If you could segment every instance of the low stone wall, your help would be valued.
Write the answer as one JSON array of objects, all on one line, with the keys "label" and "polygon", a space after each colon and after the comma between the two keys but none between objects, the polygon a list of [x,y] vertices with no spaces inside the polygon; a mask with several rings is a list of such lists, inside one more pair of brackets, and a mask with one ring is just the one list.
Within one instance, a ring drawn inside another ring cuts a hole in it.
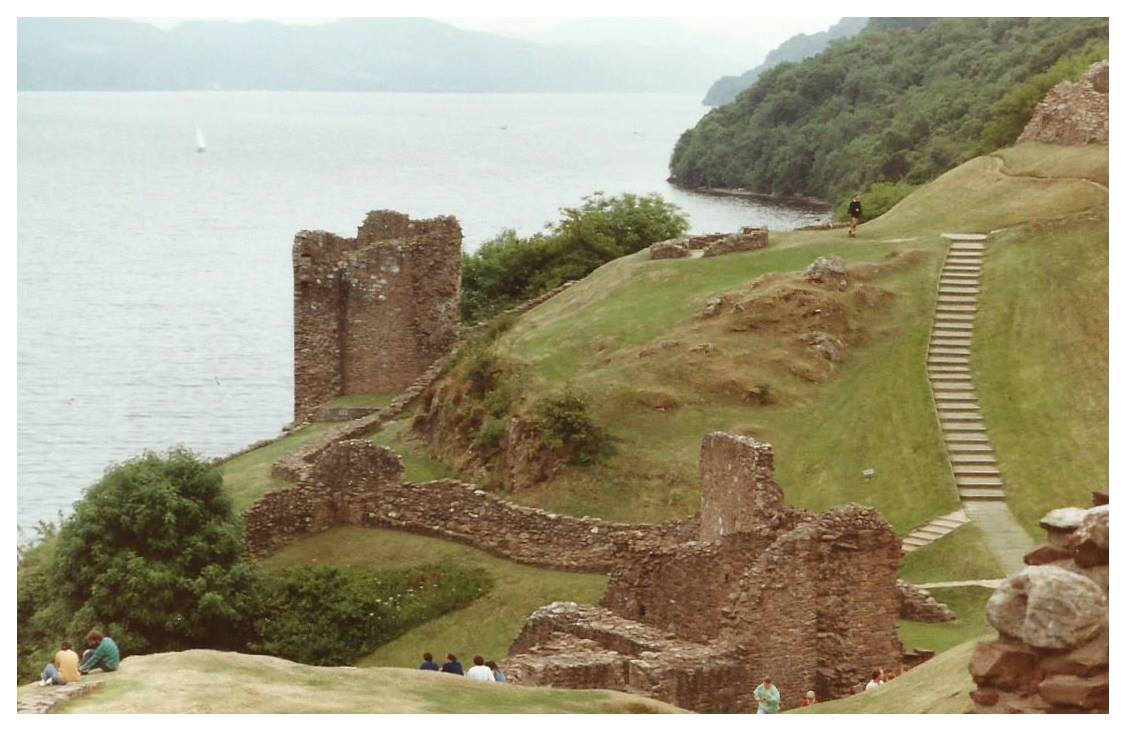
[{"label": "low stone wall", "polygon": [[688,240],[684,238],[666,240],[649,245],[649,251],[650,259],[654,260],[684,258],[691,256],[691,251],[687,245]]},{"label": "low stone wall", "polygon": [[670,542],[682,542],[697,534],[697,522],[685,521],[663,524],[625,524],[560,515],[508,502],[468,484],[449,479],[420,484],[404,483],[402,463],[392,451],[363,440],[348,440],[327,447],[301,486],[268,494],[244,514],[250,556],[260,556],[305,535],[344,525],[393,528],[457,541],[518,562],[557,569],[605,573],[634,556]]},{"label": "low stone wall", "polygon": [[710,257],[724,255],[739,252],[758,250],[767,246],[769,233],[767,228],[744,227],[737,234],[732,234],[710,244],[704,250],[703,257]]},{"label": "low stone wall", "polygon": [[1066,145],[1109,144],[1109,61],[1102,61],[1093,65],[1078,82],[1062,82],[1052,88],[1035,108],[1032,116],[1016,143],[1037,142]]},{"label": "low stone wall", "polygon": [[102,687],[104,681],[98,680],[84,680],[78,683],[70,683],[60,686],[50,686],[43,688],[36,688],[30,693],[17,697],[17,714],[44,714],[52,712],[62,705],[71,700],[88,694]]},{"label": "low stone wall", "polygon": [[519,684],[568,688],[608,688],[659,699],[689,710],[700,712],[750,712],[754,705],[750,691],[753,687],[744,664],[714,646],[684,641],[646,624],[622,618],[605,609],[568,602],[558,602],[537,610],[529,619],[511,648],[504,666],[510,680]]},{"label": "low stone wall", "polygon": [[986,608],[987,619],[1000,635],[996,640],[978,644],[969,667],[977,688],[971,695],[977,713],[1107,713],[1109,709],[1109,504],[1088,509],[1066,508],[1050,512],[1041,523],[1049,539],[1024,556],[1028,567],[1008,579],[995,591]]},{"label": "low stone wall", "polygon": [[899,580],[896,585],[900,595],[900,605],[899,616],[903,619],[927,623],[939,623],[956,620],[957,616],[944,604],[939,602],[926,590]]}]

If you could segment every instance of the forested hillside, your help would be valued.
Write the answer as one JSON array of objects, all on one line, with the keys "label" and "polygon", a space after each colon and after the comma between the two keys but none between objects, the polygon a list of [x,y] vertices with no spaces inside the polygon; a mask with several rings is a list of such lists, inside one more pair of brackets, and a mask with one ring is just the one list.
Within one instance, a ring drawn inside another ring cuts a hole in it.
[{"label": "forested hillside", "polygon": [[680,137],[669,163],[674,182],[690,187],[740,187],[764,193],[803,194],[832,199],[879,181],[921,183],[977,155],[1013,143],[1047,86],[1063,78],[1077,78],[1090,62],[1106,56],[1109,22],[1104,18],[973,18],[969,19],[872,19],[864,32],[798,64],[784,64],[766,72],[731,104],[715,109]]},{"label": "forested hillside", "polygon": [[743,91],[751,87],[761,74],[769,69],[784,63],[795,63],[822,52],[834,41],[854,36],[861,31],[868,22],[868,18],[842,18],[839,22],[828,29],[819,33],[807,34],[802,33],[789,38],[769,53],[763,63],[737,76],[723,76],[711,85],[702,103],[707,106],[719,106],[730,103]]}]

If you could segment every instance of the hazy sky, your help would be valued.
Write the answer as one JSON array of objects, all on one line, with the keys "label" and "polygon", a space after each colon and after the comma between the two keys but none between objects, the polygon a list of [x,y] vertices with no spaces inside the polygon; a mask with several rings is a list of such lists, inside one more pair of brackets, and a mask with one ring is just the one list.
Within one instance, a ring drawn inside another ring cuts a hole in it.
[{"label": "hazy sky", "polygon": [[[669,19],[698,31],[725,36],[731,39],[745,39],[768,51],[796,33],[811,33],[825,30],[840,18],[834,17],[782,17],[778,18],[743,17],[739,18],[673,18]],[[490,18],[436,18],[462,28],[533,40],[550,40],[554,30],[578,18]],[[170,27],[181,21],[167,18],[137,18],[161,27]],[[306,18],[274,18],[281,22],[304,23],[327,22],[332,18],[318,20]],[[615,18],[605,18],[613,25],[620,25]]]}]

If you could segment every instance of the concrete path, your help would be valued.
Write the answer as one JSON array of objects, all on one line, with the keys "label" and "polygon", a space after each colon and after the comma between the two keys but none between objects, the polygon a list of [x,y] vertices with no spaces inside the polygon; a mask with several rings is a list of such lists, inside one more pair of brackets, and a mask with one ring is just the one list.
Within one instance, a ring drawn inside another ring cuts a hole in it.
[{"label": "concrete path", "polygon": [[[1016,521],[1006,503],[1004,484],[980,409],[972,378],[971,363],[972,338],[980,291],[980,275],[988,237],[984,234],[943,234],[951,242],[940,278],[935,317],[927,360],[927,369],[937,414],[964,514],[983,529],[984,540],[1007,574],[1019,571],[1023,566],[1022,555],[1033,547],[1031,538]],[[944,535],[924,526],[904,540],[904,551],[914,550]]]},{"label": "concrete path", "polygon": [[919,584],[915,585],[926,590],[934,589],[953,588],[972,586],[978,586],[986,588],[995,589],[1005,580],[997,577],[997,579],[968,580],[962,581],[935,582]]}]

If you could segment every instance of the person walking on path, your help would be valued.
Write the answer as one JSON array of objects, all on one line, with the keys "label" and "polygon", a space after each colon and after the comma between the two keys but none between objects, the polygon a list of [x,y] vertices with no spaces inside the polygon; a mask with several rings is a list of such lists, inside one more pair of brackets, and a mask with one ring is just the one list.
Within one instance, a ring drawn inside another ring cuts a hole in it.
[{"label": "person walking on path", "polygon": [[507,683],[507,677],[498,667],[495,661],[490,660],[485,665],[492,670],[495,681],[499,683]]},{"label": "person walking on path", "polygon": [[55,656],[53,662],[46,665],[41,676],[41,685],[62,685],[81,681],[81,675],[79,669],[80,659],[69,642],[63,642]]},{"label": "person walking on path", "polygon": [[464,671],[460,662],[458,662],[456,656],[451,653],[446,656],[447,661],[441,668],[441,672],[454,674],[464,676]]},{"label": "person walking on path", "polygon": [[772,714],[780,712],[780,694],[778,688],[774,685],[770,676],[766,676],[761,683],[754,691],[754,697],[758,704],[757,714]]},{"label": "person walking on path", "polygon": [[860,199],[860,194],[855,194],[849,204],[848,210],[849,222],[849,234],[850,238],[855,238],[857,225],[859,224],[862,214],[862,205]]},{"label": "person walking on path", "polygon": [[439,665],[434,662],[432,654],[426,651],[423,655],[423,662],[418,669],[426,671],[439,671],[440,669]]},{"label": "person walking on path", "polygon": [[85,638],[89,649],[83,655],[83,659],[79,669],[81,673],[85,674],[95,669],[100,669],[106,672],[111,672],[117,669],[120,659],[119,649],[114,641],[110,637],[104,636],[98,629],[92,629]]},{"label": "person walking on path", "polygon": [[471,680],[486,682],[496,682],[493,672],[490,668],[485,665],[484,657],[478,655],[473,658],[474,666],[470,668],[466,674],[466,677]]}]

